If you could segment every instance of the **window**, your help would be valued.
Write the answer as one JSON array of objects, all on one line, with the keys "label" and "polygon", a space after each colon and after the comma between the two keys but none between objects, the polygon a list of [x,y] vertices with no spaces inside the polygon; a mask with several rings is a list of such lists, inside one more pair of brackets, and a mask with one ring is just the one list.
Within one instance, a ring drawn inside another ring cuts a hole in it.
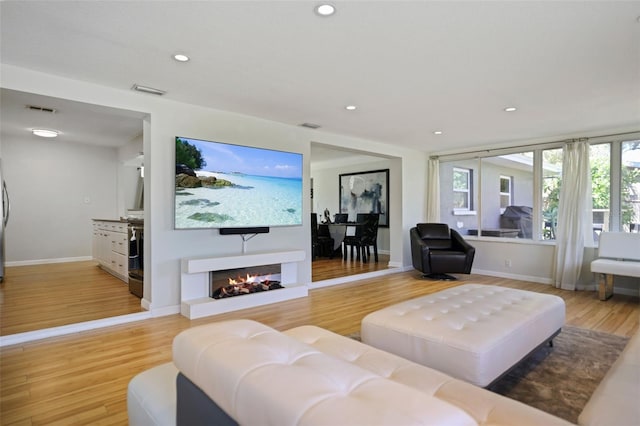
[{"label": "window", "polygon": [[453,205],[454,211],[459,210],[472,210],[471,198],[471,170],[455,167],[453,169]]},{"label": "window", "polygon": [[501,175],[499,179],[500,181],[500,186],[499,190],[500,196],[500,213],[503,214],[508,206],[512,205],[512,176],[507,176]]},{"label": "window", "polygon": [[557,219],[560,191],[562,180],[562,159],[563,151],[561,147],[557,149],[551,149],[542,151],[542,231],[541,236],[543,240],[555,240],[555,232],[557,224]]},{"label": "window", "polygon": [[[539,240],[556,240],[558,208],[563,177],[563,141],[551,143],[522,152],[517,148],[501,148],[496,150],[500,155],[477,151],[467,154],[452,154],[449,161],[446,155],[440,155],[440,216],[442,221],[465,235],[477,235],[493,237],[514,237],[513,229],[518,229],[517,237]],[[590,170],[591,176],[593,237],[596,242],[600,233],[606,231],[640,232],[640,139],[635,134],[625,140],[614,136],[595,138],[590,141]],[[474,211],[474,206],[480,206],[478,212]]]},{"label": "window", "polygon": [[[486,236],[506,238],[532,238],[532,227],[533,219],[532,215],[533,201],[533,152],[520,152],[509,154],[482,158],[479,176],[480,186],[481,209],[480,220],[481,235]],[[477,234],[477,224],[468,230],[471,235]]]},{"label": "window", "polygon": [[611,168],[611,144],[607,143],[603,144],[596,144],[590,145],[590,162],[591,174],[592,196],[592,211],[593,233],[594,241],[598,241],[600,233],[604,231],[609,231],[610,222]]},{"label": "window", "polygon": [[620,190],[621,194],[620,198],[621,202],[621,230],[628,232],[640,232],[640,140],[622,142],[621,151],[621,185]]},{"label": "window", "polygon": [[477,212],[472,209],[477,205],[479,191],[477,185],[476,178],[479,168],[479,162],[476,158],[463,160],[446,162],[440,162],[439,173],[439,178],[441,187],[440,196],[440,219],[443,223],[447,223],[450,228],[458,230],[463,234],[467,234],[467,230],[471,228],[478,229],[477,220]]}]

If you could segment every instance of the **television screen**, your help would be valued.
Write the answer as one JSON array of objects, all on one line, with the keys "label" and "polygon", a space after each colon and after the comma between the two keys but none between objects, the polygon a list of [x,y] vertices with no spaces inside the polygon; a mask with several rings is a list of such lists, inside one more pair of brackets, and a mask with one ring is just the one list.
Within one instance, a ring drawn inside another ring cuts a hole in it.
[{"label": "television screen", "polygon": [[303,154],[180,137],[176,137],[175,222],[175,229],[264,227],[302,225],[302,180]]}]

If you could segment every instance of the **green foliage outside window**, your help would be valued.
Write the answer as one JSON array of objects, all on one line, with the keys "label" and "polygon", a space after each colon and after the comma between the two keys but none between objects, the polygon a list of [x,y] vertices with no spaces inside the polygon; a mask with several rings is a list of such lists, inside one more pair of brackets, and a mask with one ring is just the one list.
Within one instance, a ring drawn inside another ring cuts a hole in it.
[{"label": "green foliage outside window", "polygon": [[[640,223],[640,217],[636,215],[638,213],[634,208],[634,204],[640,203],[640,167],[625,166],[623,163],[622,170],[622,195],[621,199],[622,209],[622,224],[630,227],[631,223]],[[630,141],[622,144],[623,160],[626,153],[631,155],[635,151],[640,150],[640,141]]]},{"label": "green foliage outside window", "polygon": [[[561,176],[562,154],[562,149],[543,150],[543,169],[545,174],[542,181],[543,196],[542,215],[543,220],[542,239],[549,240],[555,239],[555,231],[557,224],[557,218],[560,190],[562,181]],[[553,173],[552,170],[555,168],[559,169]]]},{"label": "green foliage outside window", "polygon": [[[603,144],[595,147],[603,147],[599,152],[597,148],[590,158],[593,209],[610,209],[610,158],[608,154],[609,144]],[[562,180],[561,176],[548,176],[543,179],[543,209],[542,213],[544,222],[543,233],[543,239],[554,239]],[[640,181],[640,168],[623,166],[621,176],[621,222],[623,226],[627,226],[635,220],[634,216],[633,201],[637,202],[640,198],[640,194],[637,193],[637,185]],[[549,164],[561,164],[561,150],[550,150],[545,152],[545,161]],[[638,149],[640,142],[630,145],[630,149]]]}]

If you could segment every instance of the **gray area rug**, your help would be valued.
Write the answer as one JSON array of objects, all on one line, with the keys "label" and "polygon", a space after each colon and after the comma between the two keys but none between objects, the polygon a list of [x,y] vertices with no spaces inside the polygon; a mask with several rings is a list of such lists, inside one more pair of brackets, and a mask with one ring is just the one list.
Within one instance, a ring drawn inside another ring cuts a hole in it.
[{"label": "gray area rug", "polygon": [[[532,406],[576,424],[580,413],[595,389],[628,342],[628,338],[565,325],[559,335],[554,338],[554,347],[544,346],[522,362],[491,387],[492,391]],[[360,341],[359,332],[348,336]]]},{"label": "gray area rug", "polygon": [[565,326],[559,335],[554,338],[554,346],[541,348],[521,363],[492,387],[493,391],[555,415],[576,424],[580,413],[595,389],[625,347],[629,339],[624,337],[569,326]]}]

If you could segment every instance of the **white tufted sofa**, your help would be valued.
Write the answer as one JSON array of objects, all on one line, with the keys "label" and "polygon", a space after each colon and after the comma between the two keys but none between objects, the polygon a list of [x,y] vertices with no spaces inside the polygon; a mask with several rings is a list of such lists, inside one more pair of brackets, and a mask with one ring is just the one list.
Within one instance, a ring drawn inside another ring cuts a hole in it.
[{"label": "white tufted sofa", "polygon": [[[564,425],[565,421],[533,408],[391,354],[313,326],[303,326],[282,333],[250,320],[233,320],[191,328],[179,334],[174,341],[174,363],[157,367],[157,373],[173,379],[178,373],[178,389],[165,389],[164,395],[144,399],[145,387],[156,387],[164,381],[149,374],[141,380],[136,375],[129,387],[128,405],[130,424],[174,424],[176,417],[179,424],[231,424],[284,426],[301,424],[318,425],[411,425],[415,424],[454,425]],[[154,401],[164,404],[177,397],[177,407],[173,413],[157,415]],[[181,381],[186,380],[189,394],[182,395]]]},{"label": "white tufted sofa", "polygon": [[594,392],[578,418],[578,423],[582,426],[633,426],[640,425],[640,330],[630,340],[620,356],[612,366]]}]

